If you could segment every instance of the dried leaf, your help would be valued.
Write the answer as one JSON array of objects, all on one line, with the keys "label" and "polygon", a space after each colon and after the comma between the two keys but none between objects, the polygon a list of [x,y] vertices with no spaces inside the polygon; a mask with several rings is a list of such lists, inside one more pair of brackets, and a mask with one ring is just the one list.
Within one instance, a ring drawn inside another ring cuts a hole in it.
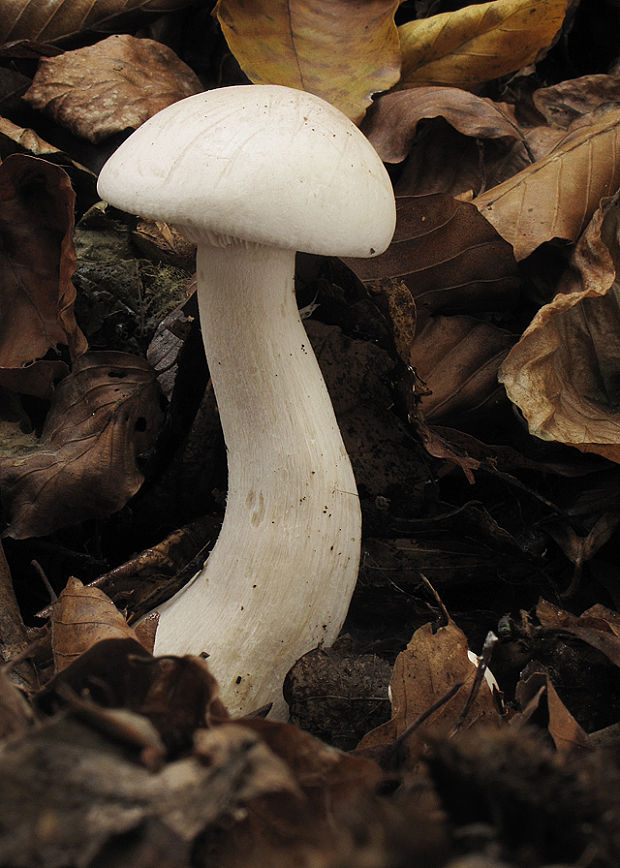
[{"label": "dried leaf", "polygon": [[401,80],[397,87],[405,88],[423,84],[452,85],[464,88],[473,88],[483,83],[515,71],[534,61],[542,50],[549,47],[554,37],[561,27],[566,9],[566,0],[494,0],[410,22],[398,27],[403,55]]},{"label": "dried leaf", "polygon": [[95,705],[105,708],[123,708],[147,718],[156,729],[167,749],[174,752],[190,750],[197,729],[227,721],[228,715],[218,696],[218,686],[207,665],[201,658],[191,656],[154,658],[133,638],[103,639],[79,656],[56,676],[38,698],[38,707],[49,713],[68,706],[74,707],[70,697],[87,695]]},{"label": "dried leaf", "polygon": [[[3,818],[0,844],[4,864],[58,868],[69,865],[124,864],[173,868],[190,864],[203,836],[210,826],[229,825],[248,812],[243,807],[260,796],[283,794],[291,802],[291,774],[255,734],[230,724],[199,736],[199,756],[184,756],[153,772],[134,760],[128,745],[75,717],[65,715],[11,742],[11,749],[0,753],[0,813]],[[150,859],[133,860],[136,852],[150,853]]]},{"label": "dried leaf", "polygon": [[135,129],[157,112],[180,99],[200,92],[204,89],[195,73],[166,46],[151,39],[140,39],[127,35],[114,35],[91,46],[67,52],[53,58],[42,58],[32,85],[23,98],[34,108],[43,111],[75,134],[95,143],[129,128]]},{"label": "dried leaf", "polygon": [[[435,630],[430,622],[416,630],[406,649],[396,658],[391,681],[392,720],[369,733],[360,742],[359,749],[363,750],[391,743],[404,734],[417,719],[449,694],[450,689],[457,688],[456,692],[433,712],[427,723],[433,731],[448,733],[457,723],[467,729],[480,724],[500,725],[501,717],[493,695],[486,681],[481,684],[464,720],[461,719],[475,679],[477,668],[468,655],[467,638],[452,620]],[[422,740],[409,736],[407,767],[415,766],[422,747]]]},{"label": "dried leaf", "polygon": [[519,283],[515,262],[509,246],[477,213],[472,204],[456,201],[450,196],[439,195],[422,197],[410,196],[397,198],[397,225],[392,243],[385,253],[371,259],[343,259],[361,280],[368,283],[386,280],[398,280],[404,282],[412,293],[419,315],[448,311],[470,311],[506,308],[514,300]]},{"label": "dried leaf", "polygon": [[56,673],[62,671],[74,660],[101,640],[120,638],[136,638],[134,632],[121,613],[107,596],[97,588],[85,587],[79,579],[71,577],[62,591],[54,608],[52,619],[52,648]]},{"label": "dried leaf", "polygon": [[71,280],[77,264],[72,240],[74,196],[68,176],[62,169],[33,157],[12,155],[0,167],[0,284],[2,288],[2,316],[0,320],[0,385],[42,397],[49,397],[55,380],[67,372],[65,361],[49,359],[50,354],[63,346],[68,347],[71,358],[75,358],[86,350],[86,339],[75,322],[74,313],[75,290]]},{"label": "dried leaf", "polygon": [[515,695],[522,709],[522,714],[517,720],[528,720],[545,699],[548,719],[547,724],[548,731],[558,752],[562,754],[592,748],[588,736],[561,700],[548,674],[540,664],[532,663],[524,670],[516,687]]},{"label": "dried leaf", "polygon": [[150,445],[159,427],[161,416],[154,374],[142,359],[124,353],[94,352],[78,359],[72,372],[58,386],[36,450],[21,456],[0,459],[0,484],[5,505],[10,515],[10,525],[4,534],[17,539],[44,535],[58,528],[117,511],[136,493],[144,479],[136,464],[136,456]]},{"label": "dried leaf", "polygon": [[91,28],[98,28],[122,14],[131,11],[140,11],[156,13],[163,13],[188,5],[190,0],[47,0],[43,4],[37,0],[2,0],[2,15],[0,19],[0,43],[21,40],[30,40],[44,42],[52,42]]},{"label": "dried leaf", "polygon": [[410,348],[410,362],[430,392],[420,398],[423,414],[428,421],[437,421],[458,418],[494,406],[502,397],[501,388],[496,380],[500,365],[514,341],[511,334],[488,323],[467,316],[431,317],[416,336]]},{"label": "dried leaf", "polygon": [[620,70],[610,74],[599,74],[587,75],[574,79],[568,79],[550,87],[540,88],[533,93],[532,98],[535,106],[548,123],[567,128],[578,118],[605,106],[620,104]]},{"label": "dried leaf", "polygon": [[482,139],[509,139],[523,142],[525,138],[509,107],[474,95],[458,88],[429,86],[384,94],[375,101],[364,122],[362,129],[383,160],[390,163],[401,163],[408,155],[420,121],[429,118],[443,117],[455,129],[467,136]]},{"label": "dried leaf", "polygon": [[0,742],[11,736],[23,733],[34,722],[34,713],[22,692],[9,679],[7,675],[7,666],[0,666]]},{"label": "dried leaf", "polygon": [[542,626],[549,630],[556,630],[570,634],[587,643],[601,652],[616,666],[620,666],[620,614],[598,604],[583,612],[581,616],[576,616],[544,600],[540,600],[536,609],[537,616]]},{"label": "dried leaf", "polygon": [[531,433],[544,440],[554,440],[574,446],[585,452],[594,452],[620,463],[620,420],[617,391],[620,350],[620,287],[617,276],[620,263],[620,248],[616,234],[620,225],[620,203],[617,195],[597,211],[575,251],[572,266],[553,301],[541,308],[503,364],[500,375],[509,397],[523,412]]},{"label": "dried leaf", "polygon": [[567,135],[552,152],[515,176],[474,199],[473,203],[505,239],[511,243],[517,260],[525,258],[544,242],[557,238],[576,240],[603,198],[614,193],[620,184],[620,110],[614,108],[594,122]]},{"label": "dried leaf", "polygon": [[285,85],[314,93],[331,103],[357,122],[362,118],[374,92],[387,90],[398,80],[400,67],[399,39],[393,18],[400,0],[370,0],[364,3],[352,3],[347,0],[256,0],[251,4],[238,0],[219,0],[215,11],[229,46],[244,71],[253,82]]}]

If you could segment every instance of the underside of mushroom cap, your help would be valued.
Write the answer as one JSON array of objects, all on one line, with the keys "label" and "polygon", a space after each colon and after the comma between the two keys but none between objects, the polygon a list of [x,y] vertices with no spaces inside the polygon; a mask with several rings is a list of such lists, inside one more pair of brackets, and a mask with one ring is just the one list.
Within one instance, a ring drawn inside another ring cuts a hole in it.
[{"label": "underside of mushroom cap", "polygon": [[119,209],[180,226],[188,237],[198,241],[211,234],[277,247],[327,255],[368,257],[383,252],[390,242],[396,221],[392,186],[380,158],[364,136],[342,112],[311,93],[275,85],[244,85],[207,91],[177,102],[152,117],[125,141],[104,166],[99,179],[99,195]]}]

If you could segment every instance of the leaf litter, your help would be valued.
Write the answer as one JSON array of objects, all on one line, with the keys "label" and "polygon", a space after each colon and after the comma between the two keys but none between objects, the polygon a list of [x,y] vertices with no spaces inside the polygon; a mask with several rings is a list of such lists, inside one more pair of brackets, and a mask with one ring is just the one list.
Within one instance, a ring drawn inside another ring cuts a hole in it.
[{"label": "leaf litter", "polygon": [[[617,8],[611,3],[499,0],[457,9],[445,2],[347,4],[261,3],[249,13],[244,4],[220,0],[213,12],[176,0],[124,3],[34,2],[9,0],[0,25],[0,299],[0,483],[6,568],[0,571],[0,865],[335,866],[588,865],[615,868],[620,857],[618,504],[616,261],[618,58],[592,30],[617,32]],[[190,291],[194,249],[171,227],[126,218],[96,203],[93,178],[122,137],[165,104],[204,89],[249,80],[300,86],[321,95],[353,116],[389,165],[398,199],[398,226],[390,250],[371,261],[298,259],[298,303],[314,311],[307,323],[355,469],[364,515],[363,558],[346,631],[334,648],[313,651],[294,666],[285,682],[292,723],[253,717],[231,721],[204,659],[152,656],[141,615],[197,572],[218,532],[226,496],[225,455]],[[47,600],[40,575],[59,599]]]}]

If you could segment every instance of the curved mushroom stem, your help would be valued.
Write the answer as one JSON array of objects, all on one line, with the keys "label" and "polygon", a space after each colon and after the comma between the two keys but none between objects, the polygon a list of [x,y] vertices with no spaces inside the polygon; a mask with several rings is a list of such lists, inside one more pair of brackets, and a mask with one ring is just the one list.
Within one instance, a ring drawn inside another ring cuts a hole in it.
[{"label": "curved mushroom stem", "polygon": [[286,716],[282,685],[287,671],[300,656],[319,645],[333,643],[342,627],[357,578],[360,551],[361,515],[355,480],[320,370],[298,314],[294,291],[295,252],[240,242],[217,247],[202,240],[198,248],[198,298],[204,342],[228,451],[229,489],[224,522],[216,544],[202,570],[179,593],[161,607],[155,643],[155,654],[209,653],[208,664],[219,683],[223,700],[233,714],[242,714],[272,702],[272,716]]}]

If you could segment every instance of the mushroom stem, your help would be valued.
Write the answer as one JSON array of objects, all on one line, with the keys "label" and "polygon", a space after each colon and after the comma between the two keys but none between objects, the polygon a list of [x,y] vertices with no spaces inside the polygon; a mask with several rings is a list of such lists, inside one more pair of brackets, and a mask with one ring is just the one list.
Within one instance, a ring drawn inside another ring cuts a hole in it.
[{"label": "mushroom stem", "polygon": [[177,595],[160,607],[155,646],[156,654],[208,652],[208,664],[219,682],[223,701],[234,715],[273,702],[272,716],[282,716],[286,709],[281,688],[287,671],[301,655],[320,645],[333,643],[342,627],[357,578],[361,531],[361,513],[354,477],[318,363],[299,317],[294,292],[295,251],[232,240],[224,246],[213,246],[213,236],[198,238],[198,296],[204,343],[228,451],[228,500],[221,533],[203,569]]}]

